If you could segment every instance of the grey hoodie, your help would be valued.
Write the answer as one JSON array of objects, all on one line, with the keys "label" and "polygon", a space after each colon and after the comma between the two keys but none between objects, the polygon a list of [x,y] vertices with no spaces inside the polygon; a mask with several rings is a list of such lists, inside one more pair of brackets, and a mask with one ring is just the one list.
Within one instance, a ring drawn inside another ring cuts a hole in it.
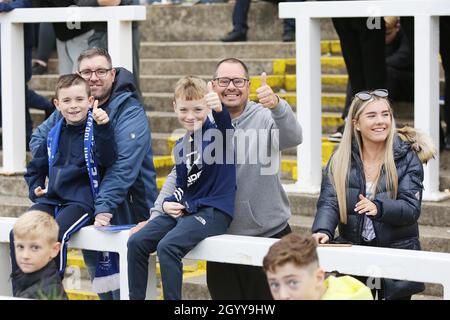
[{"label": "grey hoodie", "polygon": [[[296,146],[302,142],[302,130],[292,109],[286,101],[280,99],[280,103],[273,109],[268,109],[257,103],[249,101],[246,106],[243,113],[232,121],[235,131],[234,142],[237,155],[237,190],[235,202],[235,211],[234,218],[227,232],[228,234],[254,236],[269,237],[283,230],[286,226],[291,215],[287,195],[282,186],[280,178],[281,150]],[[161,206],[164,198],[172,194],[175,187],[176,173],[172,169],[155,203],[155,207],[151,209],[151,219],[163,213]],[[269,157],[272,161],[268,163]]]}]

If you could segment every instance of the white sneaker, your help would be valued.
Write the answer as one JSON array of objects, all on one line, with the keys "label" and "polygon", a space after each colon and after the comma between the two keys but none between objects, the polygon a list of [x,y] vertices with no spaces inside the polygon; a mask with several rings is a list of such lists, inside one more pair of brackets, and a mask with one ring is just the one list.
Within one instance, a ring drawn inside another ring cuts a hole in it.
[{"label": "white sneaker", "polygon": [[328,139],[331,142],[340,142],[342,140],[343,134],[340,132],[338,131],[334,133],[329,136]]}]

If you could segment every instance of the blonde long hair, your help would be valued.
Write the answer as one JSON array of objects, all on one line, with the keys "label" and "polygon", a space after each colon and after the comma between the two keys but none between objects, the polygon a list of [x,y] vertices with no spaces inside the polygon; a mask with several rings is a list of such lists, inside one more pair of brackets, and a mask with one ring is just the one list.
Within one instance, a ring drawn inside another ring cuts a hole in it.
[{"label": "blonde long hair", "polygon": [[[395,199],[397,195],[398,183],[398,178],[394,158],[393,148],[396,126],[391,107],[387,98],[382,98],[374,96],[370,99],[365,101],[355,97],[352,102],[350,108],[346,121],[342,140],[331,159],[328,173],[336,191],[339,208],[341,223],[347,224],[347,206],[346,199],[351,161],[352,146],[353,140],[357,143],[360,155],[362,155],[363,145],[361,134],[356,128],[353,120],[357,120],[367,105],[376,100],[382,100],[386,102],[389,107],[391,116],[391,124],[385,144],[383,160],[383,167],[385,172],[386,188],[391,198]],[[382,168],[373,185],[378,186],[378,182]],[[376,187],[375,193],[378,188]]]}]

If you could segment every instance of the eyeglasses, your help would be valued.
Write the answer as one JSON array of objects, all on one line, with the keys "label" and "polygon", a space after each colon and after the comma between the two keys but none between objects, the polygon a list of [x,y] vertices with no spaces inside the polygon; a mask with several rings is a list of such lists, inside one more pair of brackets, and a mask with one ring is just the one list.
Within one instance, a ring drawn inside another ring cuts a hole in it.
[{"label": "eyeglasses", "polygon": [[360,100],[365,101],[369,100],[374,96],[381,97],[379,98],[384,98],[388,97],[388,90],[386,89],[375,89],[377,90],[369,91],[362,91],[355,94],[355,97],[359,98]]},{"label": "eyeglasses", "polygon": [[244,87],[247,81],[249,81],[248,79],[242,78],[235,78],[221,77],[217,77],[219,78],[215,78],[215,79],[220,87],[229,87],[227,86],[231,83],[229,82],[233,82],[233,84],[236,88],[240,88]]},{"label": "eyeglasses", "polygon": [[79,71],[79,74],[85,79],[89,79],[91,78],[93,73],[95,73],[98,78],[104,78],[106,77],[108,72],[112,70],[112,68],[108,68],[110,69],[104,69],[90,70],[88,69]]}]

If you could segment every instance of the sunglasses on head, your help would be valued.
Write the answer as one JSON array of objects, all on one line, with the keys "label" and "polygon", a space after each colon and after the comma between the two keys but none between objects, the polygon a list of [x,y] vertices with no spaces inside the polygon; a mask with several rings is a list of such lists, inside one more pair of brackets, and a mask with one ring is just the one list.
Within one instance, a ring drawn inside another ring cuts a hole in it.
[{"label": "sunglasses on head", "polygon": [[374,96],[381,97],[379,98],[384,98],[388,97],[388,90],[386,89],[375,89],[377,90],[369,91],[362,91],[355,94],[355,97],[359,98],[361,100],[365,101],[369,100]]}]

